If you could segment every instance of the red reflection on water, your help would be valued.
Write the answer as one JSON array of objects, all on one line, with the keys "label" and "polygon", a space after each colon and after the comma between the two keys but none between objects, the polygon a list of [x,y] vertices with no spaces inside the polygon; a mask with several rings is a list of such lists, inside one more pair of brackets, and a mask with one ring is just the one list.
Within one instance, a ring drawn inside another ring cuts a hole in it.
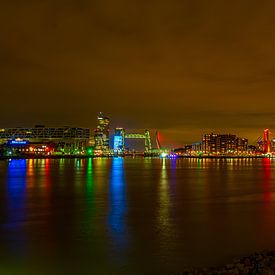
[{"label": "red reflection on water", "polygon": [[271,159],[267,158],[264,158],[262,163],[263,165],[263,184],[264,198],[263,198],[265,202],[269,202],[272,200],[271,183]]},{"label": "red reflection on water", "polygon": [[50,161],[49,159],[45,159],[45,167],[44,165],[45,176],[44,180],[45,184],[45,189],[48,194],[49,192],[51,187],[50,184],[51,186],[50,177],[50,165],[49,161]]}]

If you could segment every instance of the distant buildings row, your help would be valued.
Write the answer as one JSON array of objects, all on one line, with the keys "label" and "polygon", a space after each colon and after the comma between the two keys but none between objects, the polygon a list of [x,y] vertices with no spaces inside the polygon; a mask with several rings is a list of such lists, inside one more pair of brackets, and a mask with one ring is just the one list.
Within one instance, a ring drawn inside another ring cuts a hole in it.
[{"label": "distant buildings row", "polygon": [[202,155],[206,156],[239,155],[253,155],[270,154],[275,153],[275,139],[270,139],[270,133],[268,129],[265,129],[263,138],[259,138],[256,145],[249,145],[248,139],[240,137],[230,134],[215,134],[213,133],[204,135],[201,142],[194,143],[174,150],[177,155]]},{"label": "distant buildings row", "polygon": [[[141,134],[139,133],[128,133],[124,128],[116,128],[115,132],[113,146],[110,142],[110,119],[100,112],[97,118],[97,126],[93,132],[87,128],[74,128],[65,126],[63,127],[46,127],[43,125],[37,125],[31,128],[4,128],[0,129],[0,156],[11,157],[16,156],[20,157],[29,156],[56,156],[60,155],[77,156],[83,155],[88,156],[92,155],[99,156],[125,155],[130,152],[125,145],[125,139],[144,139],[145,148],[144,153],[148,155],[153,153],[151,142],[150,134],[148,130]],[[138,153],[133,150],[132,152]]]},{"label": "distant buildings row", "polygon": [[56,127],[46,127],[41,125],[37,125],[32,128],[6,128],[0,129],[0,156],[18,156],[41,155],[45,156],[50,155],[71,155],[88,154],[91,150],[89,145],[90,137],[90,129],[84,128]]},{"label": "distant buildings row", "polygon": [[97,156],[120,155],[124,155],[130,153],[128,148],[126,148],[125,143],[127,139],[144,139],[144,153],[148,155],[153,153],[151,139],[150,135],[149,130],[145,129],[144,133],[129,133],[123,128],[116,128],[114,134],[112,147],[110,144],[110,119],[102,114],[101,112],[97,118],[98,122],[98,126],[96,128],[94,132],[94,154]]},{"label": "distant buildings row", "polygon": [[235,135],[229,134],[216,134],[213,133],[209,134],[205,134],[203,137],[201,142],[194,143],[190,145],[186,145],[184,148],[175,149],[175,152],[180,155],[180,154],[193,155],[197,154],[206,155],[217,155],[240,154],[246,154],[248,151],[248,139],[239,137]]},{"label": "distant buildings row", "polygon": [[152,148],[152,142],[149,130],[146,130],[142,133],[129,133],[123,128],[116,128],[114,132],[113,145],[110,141],[110,119],[101,112],[97,118],[97,126],[93,133],[87,128],[55,127],[46,127],[42,125],[38,125],[32,128],[6,128],[0,129],[0,156],[39,156],[62,155],[109,156],[135,154],[135,150],[129,150],[125,145],[126,139],[142,139],[144,142],[144,151],[142,154],[150,156],[164,156],[168,155],[189,156],[202,156],[239,155],[264,154],[269,154],[275,151],[275,140],[270,139],[270,133],[267,128],[264,132],[263,138],[258,140],[257,145],[249,145],[247,139],[230,134],[205,134],[200,142],[194,143],[174,150],[162,148],[158,138],[158,134],[156,134],[156,148]]}]

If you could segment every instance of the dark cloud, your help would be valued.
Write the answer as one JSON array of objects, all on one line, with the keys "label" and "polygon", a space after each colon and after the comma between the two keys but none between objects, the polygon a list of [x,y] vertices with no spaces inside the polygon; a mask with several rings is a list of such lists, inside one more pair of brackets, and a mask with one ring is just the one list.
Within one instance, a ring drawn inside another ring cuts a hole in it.
[{"label": "dark cloud", "polygon": [[168,142],[177,144],[199,139],[203,131],[233,131],[254,140],[265,127],[274,127],[275,73],[275,1],[190,1],[184,0],[160,1],[93,0],[95,1],[65,0],[24,1],[12,0],[1,3],[0,12],[0,58],[1,106],[0,110],[1,124],[5,126],[28,125],[36,123],[59,124],[76,124],[82,126],[95,127],[95,115],[100,111],[106,112],[113,119],[113,126],[120,125],[131,129],[142,128],[160,129]]}]

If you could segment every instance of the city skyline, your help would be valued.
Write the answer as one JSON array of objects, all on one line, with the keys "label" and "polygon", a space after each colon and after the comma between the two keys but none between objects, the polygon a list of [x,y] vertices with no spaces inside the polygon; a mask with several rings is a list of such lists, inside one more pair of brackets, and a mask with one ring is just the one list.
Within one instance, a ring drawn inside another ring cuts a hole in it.
[{"label": "city skyline", "polygon": [[[109,152],[109,149],[113,149],[115,153],[120,153],[124,151],[126,145],[125,140],[128,139],[141,139],[145,141],[145,152],[152,152],[153,148],[160,150],[166,148],[174,149],[189,148],[189,145],[195,146],[195,151],[198,152],[202,151],[203,152],[225,152],[231,149],[244,152],[248,150],[248,145],[259,147],[259,151],[267,153],[271,153],[271,145],[273,150],[275,138],[273,138],[270,129],[265,129],[262,136],[261,134],[255,141],[249,141],[246,137],[237,135],[233,133],[212,131],[202,133],[201,139],[187,143],[183,143],[177,148],[172,146],[172,144],[167,145],[158,130],[152,135],[152,129],[146,129],[135,131],[121,127],[110,128],[111,118],[102,112],[97,115],[97,126],[92,129],[90,128],[83,128],[79,125],[74,127],[64,126],[53,127],[48,125],[37,124],[32,127],[16,127],[0,128],[0,134],[3,141],[2,143],[12,144],[13,140],[17,146],[16,138],[24,142],[24,138],[29,139],[32,135],[38,138],[47,138],[51,137],[56,138],[67,138],[70,136],[66,133],[77,133],[82,135],[84,130],[86,133],[86,150],[90,150],[87,143],[90,138],[90,146],[94,147],[94,152],[99,152],[100,155],[103,152]],[[211,148],[213,143],[215,148]],[[207,146],[207,140],[210,142]]]},{"label": "city skyline", "polygon": [[[249,144],[254,145],[256,144],[258,140],[263,138],[264,134],[263,132],[266,128],[259,129],[259,131],[252,133],[253,139],[248,138],[241,133],[236,131],[236,129],[232,129],[229,131],[218,129],[209,128],[209,130],[197,129],[196,130],[194,135],[189,137],[190,140],[183,140],[180,142],[175,142],[176,138],[173,140],[170,139],[157,129],[153,128],[154,129],[148,129],[150,133],[154,135],[157,131],[161,143],[164,147],[171,148],[175,148],[202,141],[201,140],[205,134],[234,134],[249,139]],[[0,127],[0,129],[11,128],[9,129],[16,128],[20,128],[24,129],[36,127],[64,127],[73,128],[82,127],[82,125],[77,125],[70,123],[64,124],[60,124],[54,123],[50,125],[41,124],[43,123],[27,126],[26,127],[27,123],[23,123],[19,126],[13,126],[9,125],[8,127],[3,127],[4,123]],[[111,126],[109,130],[110,132],[110,137],[113,139],[117,128],[122,128],[115,126],[112,122],[112,118],[109,122]],[[145,128],[141,129],[131,128],[131,127],[126,130],[131,133],[143,134]],[[89,128],[92,134],[97,128],[96,121],[93,127],[83,127],[85,128]],[[273,138],[272,130],[268,129],[270,132],[270,138]],[[125,128],[122,123],[117,124],[124,127],[121,127]],[[157,143],[154,141],[155,145]],[[102,112],[99,113],[102,114]],[[225,129],[227,128],[222,128]]]}]

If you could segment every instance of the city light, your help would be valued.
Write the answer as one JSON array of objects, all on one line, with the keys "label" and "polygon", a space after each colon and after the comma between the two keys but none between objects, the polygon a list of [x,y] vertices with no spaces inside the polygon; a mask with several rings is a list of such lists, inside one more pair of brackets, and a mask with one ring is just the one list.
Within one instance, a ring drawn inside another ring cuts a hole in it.
[{"label": "city light", "polygon": [[[91,157],[134,156],[170,158],[181,157],[196,157],[200,158],[211,157],[275,157],[275,141],[270,130],[266,128],[258,139],[256,144],[249,144],[248,139],[244,137],[240,137],[234,134],[224,133],[208,133],[203,135],[202,139],[190,144],[186,144],[178,148],[162,148],[159,138],[159,131],[155,132],[155,140],[151,138],[150,131],[146,129],[141,132],[129,132],[123,128],[115,128],[114,132],[110,131],[110,118],[99,112],[97,119],[97,126],[94,131],[94,135],[88,128],[52,127],[46,127],[42,125],[38,125],[32,128],[9,128],[1,129],[0,134],[0,145],[2,144],[2,149],[0,148],[0,157],[10,156],[19,157],[27,157],[28,155],[37,157],[42,156],[72,156],[83,157],[87,156]],[[128,148],[127,139],[140,139],[144,141],[144,149]],[[113,143],[109,144],[111,139],[113,139]]]},{"label": "city light", "polygon": [[162,153],[161,154],[161,158],[165,158],[169,155],[168,154],[164,152]]},{"label": "city light", "polygon": [[27,140],[17,139],[13,140],[10,140],[8,141],[8,145],[15,146],[21,145],[25,145],[29,143]]}]

